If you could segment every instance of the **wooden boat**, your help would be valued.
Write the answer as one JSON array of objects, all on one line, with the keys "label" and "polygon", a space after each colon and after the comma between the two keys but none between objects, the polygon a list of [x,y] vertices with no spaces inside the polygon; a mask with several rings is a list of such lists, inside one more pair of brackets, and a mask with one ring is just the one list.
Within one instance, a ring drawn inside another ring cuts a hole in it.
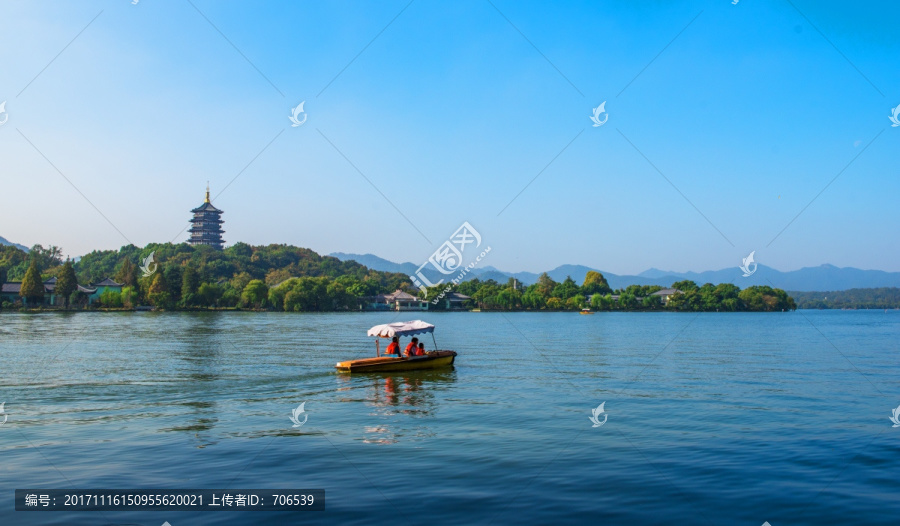
[{"label": "wooden boat", "polygon": [[580,314],[594,314],[594,313],[591,309],[587,308],[585,308],[580,311]]},{"label": "wooden boat", "polygon": [[338,362],[335,367],[342,372],[380,372],[403,371],[430,369],[453,366],[457,354],[454,350],[435,350],[427,353],[423,356],[400,357],[388,356],[380,356],[379,338],[387,338],[413,336],[418,334],[431,333],[436,348],[436,342],[433,335],[434,325],[418,320],[406,322],[400,322],[375,326],[368,331],[367,335],[376,337],[376,357]]},{"label": "wooden boat", "polygon": [[428,352],[425,356],[395,358],[387,356],[338,362],[335,367],[341,372],[383,372],[431,369],[452,366],[457,355],[456,351],[444,350]]}]

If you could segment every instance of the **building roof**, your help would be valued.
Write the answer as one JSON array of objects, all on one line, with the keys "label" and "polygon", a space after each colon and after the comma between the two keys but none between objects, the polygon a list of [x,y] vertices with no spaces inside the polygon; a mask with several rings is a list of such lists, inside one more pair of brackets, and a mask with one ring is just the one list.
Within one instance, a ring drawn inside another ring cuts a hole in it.
[{"label": "building roof", "polygon": [[191,210],[192,213],[211,212],[222,213],[222,210],[216,208],[209,202],[205,202],[200,206]]},{"label": "building roof", "polygon": [[[4,283],[0,286],[0,290],[2,293],[13,294],[19,294],[21,290],[21,282],[7,282],[9,283]],[[44,288],[46,293],[52,293],[55,291],[56,281],[55,277],[44,282]],[[94,293],[98,289],[85,287],[81,285],[77,285],[77,290],[90,294]],[[113,281],[108,279],[106,281]]]},{"label": "building roof", "polygon": [[678,289],[670,288],[665,288],[651,294],[651,296],[667,296],[682,292]]},{"label": "building roof", "polygon": [[397,289],[392,293],[385,296],[385,299],[389,301],[413,301],[417,299],[417,298],[399,289]]},{"label": "building roof", "polygon": [[449,292],[445,297],[449,300],[454,301],[452,300],[457,300],[461,301],[470,299],[470,297],[466,295],[460,293],[454,292]]},{"label": "building roof", "polygon": [[91,286],[96,288],[97,287],[122,287],[123,284],[118,283],[108,277],[100,282],[92,284]]}]

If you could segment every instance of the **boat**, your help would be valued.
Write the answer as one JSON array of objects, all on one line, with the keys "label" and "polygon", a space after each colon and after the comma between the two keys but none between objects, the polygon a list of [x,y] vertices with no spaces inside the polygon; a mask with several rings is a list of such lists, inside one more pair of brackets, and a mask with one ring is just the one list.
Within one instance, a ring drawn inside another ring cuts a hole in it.
[{"label": "boat", "polygon": [[451,367],[455,360],[457,353],[451,350],[436,350],[428,352],[423,356],[402,357],[380,356],[379,338],[387,338],[412,336],[420,334],[431,333],[434,343],[434,325],[418,320],[400,322],[378,325],[368,330],[367,335],[376,337],[376,357],[338,362],[335,366],[338,371],[351,373],[407,371]]},{"label": "boat", "polygon": [[583,308],[580,312],[580,314],[594,314],[594,312],[589,308]]}]

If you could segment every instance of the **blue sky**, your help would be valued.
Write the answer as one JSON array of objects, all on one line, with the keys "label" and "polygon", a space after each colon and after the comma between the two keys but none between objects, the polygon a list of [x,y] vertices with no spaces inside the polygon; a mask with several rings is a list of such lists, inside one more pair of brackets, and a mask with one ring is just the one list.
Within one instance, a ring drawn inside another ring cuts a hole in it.
[{"label": "blue sky", "polygon": [[[571,262],[622,274],[653,268],[697,271],[735,266],[753,249],[758,263],[785,270],[822,264],[900,271],[897,212],[900,129],[890,127],[891,108],[900,105],[900,4],[757,0],[688,2],[568,2],[561,4],[505,1],[272,2],[123,0],[2,4],[0,102],[6,100],[7,122],[0,127],[3,203],[0,207],[0,234],[13,242],[60,245],[71,256],[122,245],[184,240],[189,210],[201,203],[207,179],[224,215],[227,243],[291,243],[321,252],[373,253],[391,260],[422,262],[465,220],[473,224],[492,248],[487,264],[509,271],[540,271]],[[287,116],[304,100],[307,123],[293,129]],[[605,100],[609,121],[592,128],[591,110]]]}]

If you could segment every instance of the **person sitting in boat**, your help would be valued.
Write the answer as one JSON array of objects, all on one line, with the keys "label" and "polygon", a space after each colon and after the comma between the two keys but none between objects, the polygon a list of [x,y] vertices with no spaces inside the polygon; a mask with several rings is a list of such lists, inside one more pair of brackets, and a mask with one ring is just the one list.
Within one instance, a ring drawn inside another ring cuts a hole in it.
[{"label": "person sitting in boat", "polygon": [[425,356],[426,354],[425,350],[424,343],[419,343],[416,352],[415,356]]},{"label": "person sitting in boat", "polygon": [[390,355],[394,355],[399,358],[400,354],[399,337],[394,336],[391,343],[386,349],[384,354],[386,356]]},{"label": "person sitting in boat", "polygon": [[417,337],[413,337],[410,343],[406,347],[404,353],[406,357],[415,356],[416,354],[418,339]]}]

